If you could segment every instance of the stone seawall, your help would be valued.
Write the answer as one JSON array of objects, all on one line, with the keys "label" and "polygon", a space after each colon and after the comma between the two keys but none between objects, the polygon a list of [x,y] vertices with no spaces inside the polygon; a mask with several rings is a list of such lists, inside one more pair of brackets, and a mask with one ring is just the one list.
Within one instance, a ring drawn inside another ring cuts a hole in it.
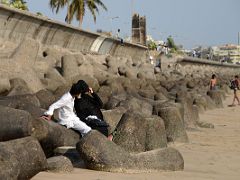
[{"label": "stone seawall", "polygon": [[135,59],[140,59],[146,57],[147,47],[138,45],[130,43],[126,43],[122,46],[119,41],[119,40],[102,36],[99,34],[81,30],[70,25],[51,20],[45,17],[39,16],[28,12],[10,8],[4,5],[0,5],[0,37],[4,40],[11,41],[16,43],[20,43],[26,38],[30,38],[40,41],[43,45],[50,46],[55,45],[64,48],[77,51],[88,52],[93,52],[103,54],[110,54],[114,56],[130,56]]},{"label": "stone seawall", "polygon": [[235,64],[223,63],[210,60],[196,58],[188,57],[182,57],[178,58],[172,58],[170,59],[166,58],[162,58],[161,67],[163,72],[169,71],[173,71],[174,70],[179,72],[184,75],[189,74],[196,73],[201,76],[201,75],[208,74],[217,73],[226,75],[230,75],[239,74],[240,72],[240,66]]}]

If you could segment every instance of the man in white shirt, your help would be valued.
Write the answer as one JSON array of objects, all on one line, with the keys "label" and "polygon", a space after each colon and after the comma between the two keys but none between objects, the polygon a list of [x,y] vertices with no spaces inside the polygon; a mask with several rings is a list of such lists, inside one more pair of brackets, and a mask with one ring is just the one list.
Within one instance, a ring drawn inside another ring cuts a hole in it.
[{"label": "man in white shirt", "polygon": [[44,114],[45,115],[41,117],[45,119],[46,120],[51,120],[51,118],[54,112],[54,110],[57,110],[57,117],[55,117],[58,121],[58,123],[62,125],[68,127],[66,128],[71,128],[76,130],[80,132],[82,136],[86,135],[87,133],[91,131],[91,128],[88,126],[77,117],[73,110],[74,106],[74,100],[80,96],[80,92],[81,92],[80,88],[78,84],[73,84],[69,92],[65,93],[59,100],[52,104],[49,108]]},{"label": "man in white shirt", "polygon": [[121,38],[120,31],[120,29],[118,29],[116,36],[116,38],[120,40],[121,45],[123,45],[123,38]]},{"label": "man in white shirt", "polygon": [[153,56],[149,56],[150,62],[153,66],[154,63],[153,58]]}]

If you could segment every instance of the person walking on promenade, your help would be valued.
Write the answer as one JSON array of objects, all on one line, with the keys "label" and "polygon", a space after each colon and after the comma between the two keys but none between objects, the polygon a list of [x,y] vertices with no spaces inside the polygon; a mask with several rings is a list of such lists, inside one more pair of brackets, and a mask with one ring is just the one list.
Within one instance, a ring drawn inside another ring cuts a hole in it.
[{"label": "person walking on promenade", "polygon": [[217,75],[213,74],[211,79],[210,82],[210,90],[216,90],[217,89],[216,86],[217,81],[216,76]]},{"label": "person walking on promenade", "polygon": [[120,40],[120,44],[123,45],[123,38],[121,38],[120,31],[120,29],[117,30],[116,38]]},{"label": "person walking on promenade", "polygon": [[231,105],[231,106],[235,106],[235,100],[237,100],[239,106],[240,104],[239,97],[238,96],[239,84],[240,84],[238,75],[234,76],[236,77],[231,81],[231,87],[234,91],[234,95],[232,104]]},{"label": "person walking on promenade", "polygon": [[81,133],[82,137],[92,130],[91,129],[89,126],[88,126],[78,118],[74,112],[73,108],[74,108],[74,99],[80,96],[80,88],[78,84],[73,84],[69,92],[65,93],[59,100],[52,104],[42,117],[43,119],[48,120],[50,121],[54,112],[54,110],[57,110],[57,115],[56,119],[58,120],[58,123],[66,127],[67,128],[71,128]]}]

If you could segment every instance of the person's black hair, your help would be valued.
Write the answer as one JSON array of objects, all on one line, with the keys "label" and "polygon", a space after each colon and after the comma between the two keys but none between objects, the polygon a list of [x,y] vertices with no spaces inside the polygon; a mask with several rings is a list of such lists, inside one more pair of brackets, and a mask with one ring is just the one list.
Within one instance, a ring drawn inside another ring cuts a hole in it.
[{"label": "person's black hair", "polygon": [[70,94],[73,95],[79,95],[81,93],[81,89],[79,85],[77,84],[73,84],[70,90]]},{"label": "person's black hair", "polygon": [[85,93],[89,91],[89,87],[87,83],[83,80],[79,80],[77,83],[79,87],[81,93]]},{"label": "person's black hair", "polygon": [[214,73],[212,76],[212,78],[213,80],[216,76]]},{"label": "person's black hair", "polygon": [[235,75],[235,78],[238,78],[238,75]]}]

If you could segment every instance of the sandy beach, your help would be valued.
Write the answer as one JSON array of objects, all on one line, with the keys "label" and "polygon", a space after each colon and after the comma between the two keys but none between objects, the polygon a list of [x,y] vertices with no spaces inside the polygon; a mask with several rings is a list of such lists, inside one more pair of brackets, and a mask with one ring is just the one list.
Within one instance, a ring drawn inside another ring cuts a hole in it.
[{"label": "sandy beach", "polygon": [[224,102],[224,108],[207,111],[203,114],[200,114],[200,120],[214,124],[215,128],[213,129],[208,129],[200,128],[196,130],[188,131],[189,140],[189,144],[173,144],[172,146],[178,149],[182,153],[185,163],[184,171],[176,172],[141,173],[135,174],[111,173],[94,171],[85,169],[79,169],[75,168],[73,172],[68,174],[59,174],[46,172],[42,172],[35,176],[32,180],[79,180],[77,179],[86,180],[152,180],[159,179],[163,180],[168,179],[170,180],[175,179],[181,179],[185,180],[192,179],[196,180],[201,179],[211,179],[236,180],[240,179],[240,106],[228,107],[232,100],[232,95],[228,95],[226,100]]}]

